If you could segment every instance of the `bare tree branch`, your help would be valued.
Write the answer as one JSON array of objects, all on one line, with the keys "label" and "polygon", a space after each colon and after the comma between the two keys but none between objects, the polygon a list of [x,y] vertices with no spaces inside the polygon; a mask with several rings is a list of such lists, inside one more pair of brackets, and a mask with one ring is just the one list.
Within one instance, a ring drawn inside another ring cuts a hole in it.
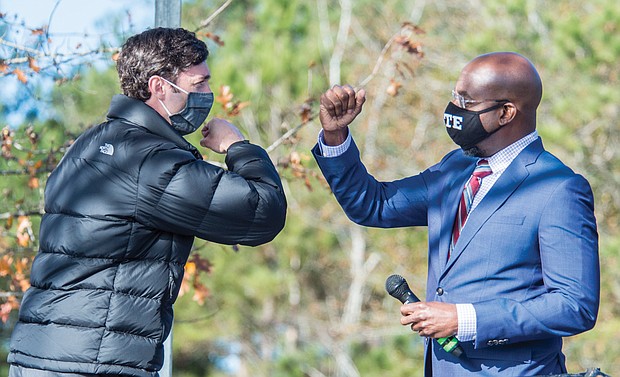
[{"label": "bare tree branch", "polygon": [[199,31],[205,28],[221,13],[232,3],[232,0],[228,0],[221,6],[205,20],[206,21],[201,22],[200,26],[196,29],[193,31],[195,32]]},{"label": "bare tree branch", "polygon": [[295,135],[298,131],[317,117],[319,113],[317,113],[308,117],[307,121],[302,122],[293,128],[288,131],[266,148],[266,151],[269,153],[275,149],[279,146],[285,141]]},{"label": "bare tree branch", "polygon": [[41,216],[45,214],[45,212],[42,208],[40,209],[35,209],[23,211],[19,211],[14,213],[10,212],[0,213],[0,220],[4,220],[12,217],[25,216]]},{"label": "bare tree branch", "polygon": [[352,14],[352,0],[340,0],[341,8],[341,13],[339,27],[333,52],[329,62],[329,82],[330,86],[341,83],[341,65],[345,50],[347,45],[347,41],[351,24]]}]

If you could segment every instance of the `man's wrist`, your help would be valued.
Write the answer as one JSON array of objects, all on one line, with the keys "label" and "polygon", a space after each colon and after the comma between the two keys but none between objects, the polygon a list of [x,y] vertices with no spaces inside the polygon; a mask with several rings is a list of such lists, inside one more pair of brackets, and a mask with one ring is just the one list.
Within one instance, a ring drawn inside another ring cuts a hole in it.
[{"label": "man's wrist", "polygon": [[327,145],[324,139],[324,131],[325,130],[321,129],[318,136],[318,143],[321,156],[326,157],[337,157],[345,153],[348,149],[352,141],[351,135],[347,133],[347,137],[342,144],[334,146]]},{"label": "man's wrist", "polygon": [[346,128],[335,131],[327,131],[323,130],[323,140],[326,146],[338,146],[343,144],[347,140],[349,133],[348,127]]}]

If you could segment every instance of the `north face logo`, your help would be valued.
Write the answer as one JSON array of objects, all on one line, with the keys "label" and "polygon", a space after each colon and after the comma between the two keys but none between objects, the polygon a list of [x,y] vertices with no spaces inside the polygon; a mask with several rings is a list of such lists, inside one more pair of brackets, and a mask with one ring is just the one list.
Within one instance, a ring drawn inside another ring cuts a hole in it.
[{"label": "north face logo", "polygon": [[114,152],[114,147],[112,144],[106,143],[105,144],[99,147],[101,153],[112,156]]}]

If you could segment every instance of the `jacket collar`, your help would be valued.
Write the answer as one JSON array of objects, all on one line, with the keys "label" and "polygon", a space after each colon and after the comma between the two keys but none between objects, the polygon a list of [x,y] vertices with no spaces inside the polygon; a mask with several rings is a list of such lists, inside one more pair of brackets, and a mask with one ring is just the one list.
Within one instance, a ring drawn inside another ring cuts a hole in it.
[{"label": "jacket collar", "polygon": [[113,96],[107,116],[108,119],[121,119],[141,127],[145,128],[150,132],[162,137],[172,142],[179,147],[190,152],[199,159],[202,159],[200,152],[192,145],[188,142],[162,117],[152,108],[140,100],[120,94]]},{"label": "jacket collar", "polygon": [[[529,175],[528,166],[536,162],[539,156],[544,150],[542,142],[539,138],[530,144],[515,158],[484,199],[484,204],[479,205],[469,218],[452,253],[449,261],[445,262],[447,259],[447,250],[446,248],[444,261],[442,264],[442,278],[459,257],[471,240],[488,219],[513,193]],[[446,238],[443,243],[443,247],[448,247],[451,235],[454,218],[456,211],[456,206],[454,206],[454,211],[451,211],[452,215],[448,217],[450,227],[450,231],[441,236]],[[453,185],[448,197],[458,205],[458,198],[462,190],[462,185]],[[469,176],[473,168],[463,176]]]}]

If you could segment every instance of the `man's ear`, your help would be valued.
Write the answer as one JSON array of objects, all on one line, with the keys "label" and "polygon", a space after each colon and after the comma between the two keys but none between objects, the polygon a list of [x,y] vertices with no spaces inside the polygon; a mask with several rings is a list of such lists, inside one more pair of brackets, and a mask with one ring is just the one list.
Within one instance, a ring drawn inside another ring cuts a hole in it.
[{"label": "man's ear", "polygon": [[503,126],[509,123],[515,118],[517,114],[517,110],[516,106],[512,103],[508,102],[503,105],[501,115],[499,121],[499,126]]},{"label": "man's ear", "polygon": [[148,83],[148,87],[151,94],[151,95],[160,100],[163,100],[165,96],[164,86],[164,82],[161,77],[157,76],[151,76],[149,79]]}]

